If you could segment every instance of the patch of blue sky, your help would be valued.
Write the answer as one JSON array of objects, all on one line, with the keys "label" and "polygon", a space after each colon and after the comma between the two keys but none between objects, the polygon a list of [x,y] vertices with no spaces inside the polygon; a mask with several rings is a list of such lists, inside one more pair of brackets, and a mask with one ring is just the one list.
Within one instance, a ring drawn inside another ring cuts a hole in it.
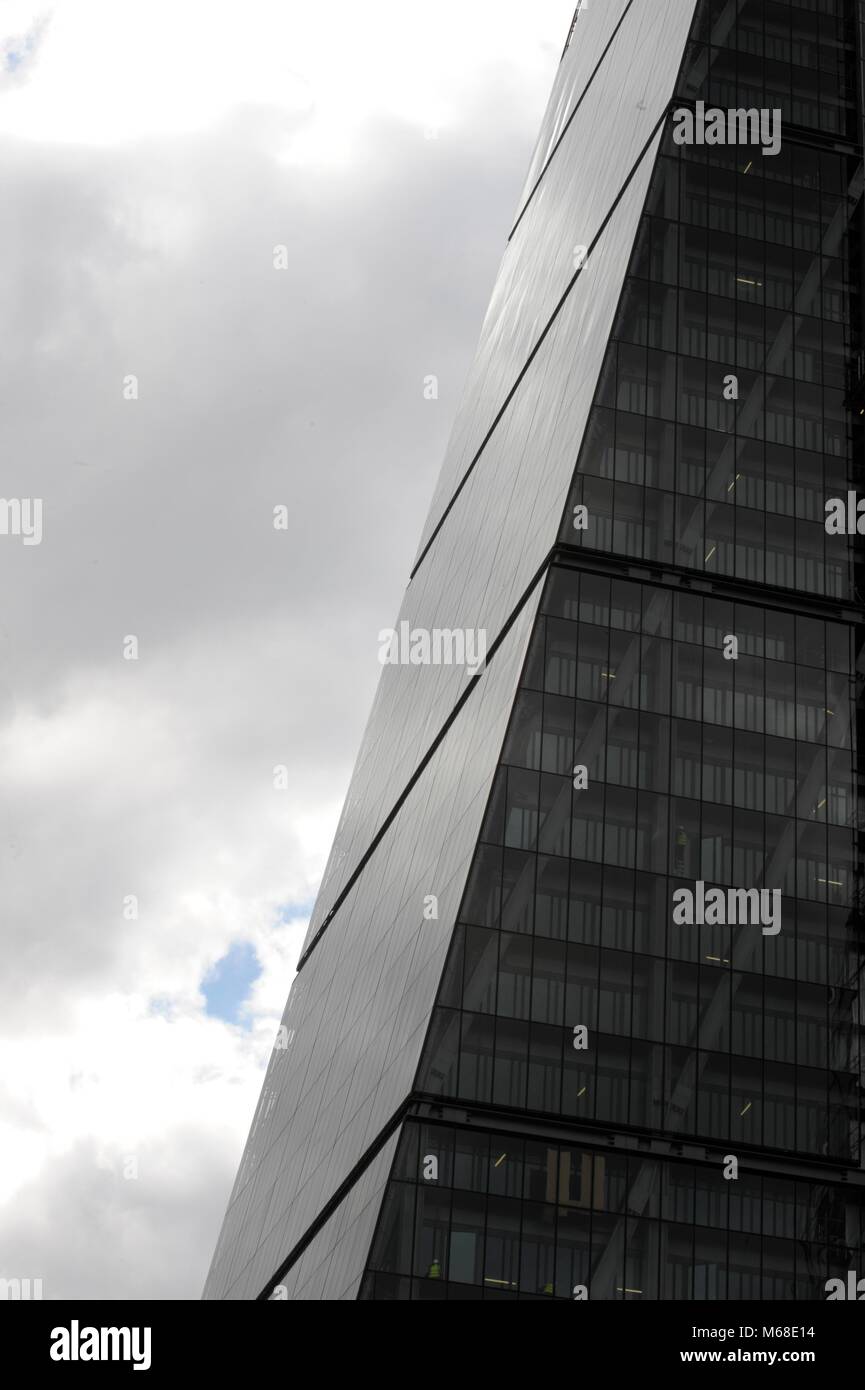
[{"label": "patch of blue sky", "polygon": [[205,1001],[207,1014],[232,1024],[239,1024],[242,1020],[242,1008],[253,985],[263,970],[254,947],[248,942],[232,944],[227,954],[217,961],[203,981],[201,986]]}]

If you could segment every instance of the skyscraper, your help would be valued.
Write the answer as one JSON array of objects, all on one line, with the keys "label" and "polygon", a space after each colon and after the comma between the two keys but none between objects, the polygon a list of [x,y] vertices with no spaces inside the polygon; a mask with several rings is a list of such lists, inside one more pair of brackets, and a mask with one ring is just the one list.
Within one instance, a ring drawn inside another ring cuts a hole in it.
[{"label": "skyscraper", "polygon": [[594,0],[574,18],[398,622],[205,1291],[206,1298],[367,1299],[826,1299],[830,1280],[865,1276],[860,983],[863,911],[859,756],[863,613],[857,522],[865,410],[862,328],[863,4],[857,0]]}]

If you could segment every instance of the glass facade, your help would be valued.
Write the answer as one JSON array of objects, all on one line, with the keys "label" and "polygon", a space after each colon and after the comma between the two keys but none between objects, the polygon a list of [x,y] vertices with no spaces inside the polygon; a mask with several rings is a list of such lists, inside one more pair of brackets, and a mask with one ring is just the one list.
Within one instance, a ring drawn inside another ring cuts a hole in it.
[{"label": "glass facade", "polygon": [[844,1277],[862,1241],[861,1208],[840,1185],[760,1173],[719,1185],[716,1171],[706,1165],[600,1151],[584,1145],[414,1121],[405,1126],[360,1298],[380,1300],[573,1298],[584,1290],[592,1300],[814,1300],[829,1277]]},{"label": "glass facade", "polygon": [[[865,1275],[860,988],[865,900],[861,823],[865,604],[857,537],[826,532],[826,502],[863,486],[863,0],[608,0],[575,16],[400,616],[419,628],[485,629],[491,658],[479,682],[454,666],[385,668],[284,1019],[291,1045],[271,1062],[204,1296],[221,1298],[822,1300],[827,1278]],[[677,144],[675,112],[699,106],[780,111],[782,146]],[[574,242],[592,249],[575,273]]]},{"label": "glass facade", "polygon": [[[418,1083],[419,1091],[475,1102],[834,1158],[859,1164],[857,983],[862,963],[854,909],[857,861],[851,740],[855,717],[850,627],[562,568],[550,577],[470,875]],[[672,918],[673,893],[697,882],[781,891],[780,930],[772,936],[756,925],[679,925]],[[725,633],[738,633],[742,655],[725,662],[720,649]],[[588,1028],[590,1047],[574,1049],[574,1028]],[[586,767],[588,788],[575,789],[574,767]]]},{"label": "glass facade", "polygon": [[[418,1097],[464,1106],[472,1127],[406,1124],[361,1297],[383,1299],[588,1297],[592,1299],[824,1299],[826,1280],[862,1265],[863,1188],[845,1186],[862,1161],[859,981],[863,962],[858,695],[863,643],[854,538],[826,534],[825,504],[861,483],[862,142],[856,5],[724,4],[699,5],[676,91],[681,103],[779,108],[785,137],[776,156],[753,147],[677,144],[667,121],[540,607],[415,1085]],[[675,920],[676,893],[711,889],[780,892],[778,922]],[[554,1143],[523,1131],[554,1123],[563,1127]],[[488,1132],[497,1119],[521,1120],[523,1132]]]},{"label": "glass facade", "polygon": [[[825,499],[846,494],[855,461],[862,458],[862,421],[846,404],[859,331],[859,272],[861,157],[785,144],[774,158],[736,147],[676,146],[668,135],[650,195],[579,464],[563,541],[668,565],[849,600],[853,593],[852,554],[825,530]],[[586,505],[591,525],[577,534],[572,526],[573,506]],[[736,376],[738,399],[726,399],[725,382]]]}]

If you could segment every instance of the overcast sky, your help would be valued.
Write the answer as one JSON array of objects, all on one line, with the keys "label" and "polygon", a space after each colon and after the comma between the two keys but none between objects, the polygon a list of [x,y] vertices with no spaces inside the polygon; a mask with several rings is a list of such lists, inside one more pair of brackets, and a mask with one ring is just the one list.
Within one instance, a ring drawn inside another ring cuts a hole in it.
[{"label": "overcast sky", "polygon": [[[198,1298],[378,678],[378,631],[394,622],[575,0],[125,0],[0,0],[0,496],[44,499],[42,544],[0,535],[0,1276],[43,1279],[44,1297]],[[423,399],[426,375],[439,377],[439,400]],[[288,507],[288,529],[274,531],[273,507]]]}]

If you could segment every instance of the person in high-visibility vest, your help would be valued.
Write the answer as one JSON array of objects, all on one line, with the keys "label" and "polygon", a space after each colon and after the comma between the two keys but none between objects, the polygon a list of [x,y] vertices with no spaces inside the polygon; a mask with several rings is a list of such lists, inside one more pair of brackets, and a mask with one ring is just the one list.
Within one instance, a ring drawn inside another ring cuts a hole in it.
[{"label": "person in high-visibility vest", "polygon": [[433,1261],[429,1267],[427,1277],[433,1279],[437,1279],[441,1278],[441,1265],[437,1257],[434,1257]]}]

